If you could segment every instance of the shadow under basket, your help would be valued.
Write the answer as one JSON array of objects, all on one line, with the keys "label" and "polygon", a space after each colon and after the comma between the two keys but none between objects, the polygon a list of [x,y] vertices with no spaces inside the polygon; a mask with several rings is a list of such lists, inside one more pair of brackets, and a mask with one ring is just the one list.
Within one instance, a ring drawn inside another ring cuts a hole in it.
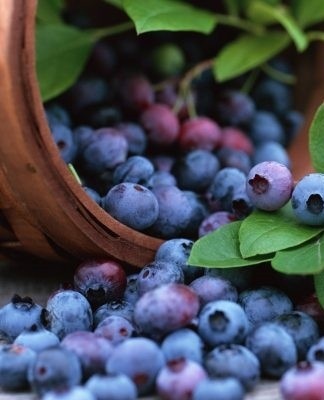
[{"label": "shadow under basket", "polygon": [[[0,130],[0,254],[10,258],[33,257],[53,263],[72,263],[90,257],[111,257],[131,266],[141,267],[153,259],[156,250],[163,241],[138,232],[118,222],[91,200],[74,178],[61,157],[52,138],[46,119],[38,86],[35,65],[35,14],[37,6],[37,0],[0,0],[0,29],[1,35],[0,58]],[[324,77],[320,76],[324,68],[324,54],[323,47],[314,47],[304,56],[300,56],[300,77],[296,90],[296,99],[305,113],[305,123],[302,130],[290,149],[294,178],[298,179],[307,172],[312,171],[308,150],[308,128],[316,109],[324,97]]]}]

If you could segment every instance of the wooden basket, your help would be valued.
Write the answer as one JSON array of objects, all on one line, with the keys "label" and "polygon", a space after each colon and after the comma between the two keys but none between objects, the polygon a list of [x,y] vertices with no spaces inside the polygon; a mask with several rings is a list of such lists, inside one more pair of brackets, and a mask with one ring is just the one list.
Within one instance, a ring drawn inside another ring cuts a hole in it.
[{"label": "wooden basket", "polygon": [[[35,43],[34,39],[36,0],[0,0],[0,33],[1,37],[0,56],[0,186],[0,253],[8,257],[31,256],[51,262],[72,262],[94,256],[110,256],[127,264],[140,267],[153,259],[155,250],[163,241],[143,234],[123,225],[111,217],[89,198],[73,177],[60,156],[48,127],[39,91],[35,69]],[[324,87],[322,74],[324,58],[315,53],[315,60],[308,61],[307,76],[312,76],[312,82],[307,81],[307,91],[301,81],[302,102],[306,100],[305,93],[311,93],[303,107],[306,111],[306,121],[303,131],[291,148],[295,178],[299,177],[311,167],[307,150],[307,130],[315,110],[324,97]]]}]

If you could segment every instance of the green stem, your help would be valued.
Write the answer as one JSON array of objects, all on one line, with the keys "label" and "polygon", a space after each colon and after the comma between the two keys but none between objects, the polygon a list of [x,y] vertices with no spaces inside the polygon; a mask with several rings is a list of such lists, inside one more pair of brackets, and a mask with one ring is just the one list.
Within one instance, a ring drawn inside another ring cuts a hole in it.
[{"label": "green stem", "polygon": [[310,40],[308,41],[313,41],[317,40],[324,41],[324,32],[322,31],[311,31],[307,32],[307,38]]},{"label": "green stem", "polygon": [[77,172],[74,167],[70,162],[68,165],[68,167],[71,173],[79,184],[82,185],[82,182]]},{"label": "green stem", "polygon": [[132,21],[127,21],[129,22],[122,23],[114,26],[104,27],[106,28],[90,29],[86,31],[96,40],[100,39],[104,37],[110,36],[122,33],[129,30],[134,29],[134,25]]},{"label": "green stem", "polygon": [[241,88],[241,92],[248,94],[250,93],[259,75],[260,71],[260,69],[256,68],[254,69],[253,69],[245,81],[242,87]]},{"label": "green stem", "polygon": [[281,71],[273,67],[267,63],[261,66],[261,67],[264,72],[272,78],[286,84],[290,85],[294,85],[296,82],[296,78],[294,75],[287,73]]},{"label": "green stem", "polygon": [[253,34],[258,35],[262,34],[264,32],[264,28],[262,25],[245,20],[240,18],[235,15],[214,14],[216,18],[218,23],[221,24],[234,27],[248,32]]}]

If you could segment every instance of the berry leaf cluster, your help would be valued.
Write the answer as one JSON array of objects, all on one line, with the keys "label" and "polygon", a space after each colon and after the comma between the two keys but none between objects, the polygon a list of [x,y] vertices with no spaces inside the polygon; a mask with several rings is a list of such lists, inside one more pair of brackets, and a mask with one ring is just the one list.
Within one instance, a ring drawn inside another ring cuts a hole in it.
[{"label": "berry leaf cluster", "polygon": [[[258,210],[254,211],[242,221],[232,222],[201,238],[195,242],[192,248],[188,264],[215,268],[238,267],[257,264],[270,261],[271,266],[277,271],[287,274],[314,275],[315,288],[320,302],[324,307],[324,226],[310,226],[301,224],[294,218],[291,207],[290,202],[277,211],[269,212]],[[317,108],[309,132],[309,147],[313,166],[317,172],[324,173],[323,154],[323,147],[324,103]]]},{"label": "berry leaf cluster", "polygon": [[292,0],[288,5],[280,0],[224,0],[224,13],[217,13],[192,5],[187,2],[179,0],[103,0],[111,5],[120,9],[125,15],[125,22],[116,25],[93,29],[85,29],[71,28],[63,18],[64,0],[40,0],[38,4],[36,34],[36,65],[41,94],[44,101],[48,101],[66,90],[74,84],[80,75],[95,43],[102,38],[135,28],[137,35],[154,31],[187,31],[196,32],[206,35],[217,33],[217,28],[222,25],[232,28],[235,38],[225,43],[218,53],[213,57],[212,62],[215,79],[221,82],[234,78],[257,67],[261,66],[292,43],[298,52],[305,51],[312,40],[324,40],[323,32],[319,32],[310,28],[324,20],[322,0]]}]

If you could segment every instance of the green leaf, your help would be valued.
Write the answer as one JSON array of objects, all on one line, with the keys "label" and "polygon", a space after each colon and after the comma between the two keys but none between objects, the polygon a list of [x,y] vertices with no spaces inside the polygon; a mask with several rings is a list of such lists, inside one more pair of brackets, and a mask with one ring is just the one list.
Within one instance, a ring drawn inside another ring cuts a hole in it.
[{"label": "green leaf", "polygon": [[214,74],[217,81],[222,82],[234,78],[260,65],[270,59],[285,48],[289,44],[290,40],[289,36],[284,32],[266,32],[263,36],[257,36],[248,34],[244,35],[226,45],[219,53],[214,62],[213,69]]},{"label": "green leaf", "polygon": [[300,27],[297,22],[289,12],[289,8],[279,4],[274,6],[263,1],[257,0],[251,1],[250,7],[248,12],[250,17],[257,21],[268,23],[278,22],[283,26],[291,37],[299,51],[304,51],[308,45],[308,41],[307,37]]},{"label": "green leaf", "polygon": [[192,6],[184,2],[173,0],[122,0],[123,9],[133,21],[135,25],[138,34],[151,31],[165,30],[172,31],[193,31],[208,34],[216,27],[216,18],[213,13]]},{"label": "green leaf", "polygon": [[243,258],[270,253],[296,246],[311,239],[324,230],[324,227],[314,227],[299,224],[293,217],[290,203],[276,212],[268,212],[259,210],[253,212],[243,220],[239,233],[240,247]]},{"label": "green leaf", "polygon": [[324,272],[320,272],[322,273],[315,274],[314,277],[314,282],[315,292],[317,296],[317,298],[321,306],[324,308]]},{"label": "green leaf", "polygon": [[323,235],[314,241],[309,242],[296,247],[280,251],[277,252],[271,263],[273,268],[278,271],[287,274],[313,274],[318,273],[324,270],[324,237]]},{"label": "green leaf", "polygon": [[61,18],[61,13],[63,9],[64,5],[64,0],[39,0],[37,6],[37,22],[49,24],[58,24],[63,22]]},{"label": "green leaf", "polygon": [[209,267],[240,267],[258,264],[271,259],[273,255],[268,255],[261,257],[257,257],[249,259],[243,259],[240,252],[239,247],[238,234],[241,223],[241,221],[234,221],[219,228],[215,231],[197,240],[194,244],[191,250],[190,256],[188,261],[189,265]]},{"label": "green leaf", "polygon": [[324,173],[324,156],[323,158],[324,150],[324,102],[317,108],[309,130],[309,150],[312,162],[314,169],[318,172]]},{"label": "green leaf", "polygon": [[291,0],[291,6],[292,12],[295,18],[301,27],[305,27],[324,21],[324,13],[323,0]]},{"label": "green leaf", "polygon": [[43,101],[47,101],[60,94],[72,85],[76,81],[83,69],[93,44],[96,39],[93,35],[65,25],[38,25],[36,32],[36,62],[39,85]]}]

